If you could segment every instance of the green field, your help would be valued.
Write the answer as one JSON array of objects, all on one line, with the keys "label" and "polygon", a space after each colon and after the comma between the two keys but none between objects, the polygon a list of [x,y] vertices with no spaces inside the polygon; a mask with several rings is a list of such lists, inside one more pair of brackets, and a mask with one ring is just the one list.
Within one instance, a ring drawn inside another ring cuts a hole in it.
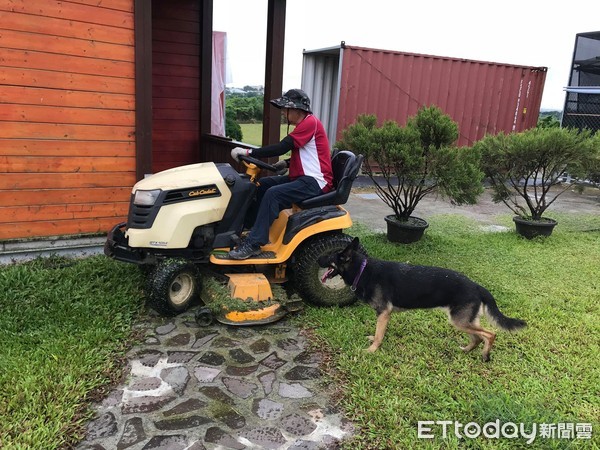
[{"label": "green field", "polygon": [[[246,124],[240,124],[242,131],[243,136],[242,141],[245,143],[258,146],[262,146],[262,123],[248,123]],[[287,125],[282,124],[281,127],[280,138],[284,137],[288,134],[287,129]],[[293,129],[293,127],[290,127],[290,133]]]}]

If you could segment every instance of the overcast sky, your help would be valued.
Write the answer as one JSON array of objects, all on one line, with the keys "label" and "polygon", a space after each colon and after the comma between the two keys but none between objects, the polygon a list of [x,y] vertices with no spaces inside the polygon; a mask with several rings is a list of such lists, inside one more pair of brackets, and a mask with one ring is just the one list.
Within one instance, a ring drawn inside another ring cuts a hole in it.
[{"label": "overcast sky", "polygon": [[[300,86],[303,49],[311,50],[337,46],[344,40],[348,45],[530,66],[544,66],[548,69],[541,106],[545,109],[562,109],[565,97],[564,88],[568,83],[576,33],[600,30],[600,0],[572,0],[568,2],[527,0],[504,0],[497,2],[469,0],[413,0],[409,2],[398,0],[287,0],[286,33],[283,90]],[[229,86],[264,85],[264,77],[267,0],[214,0],[214,30],[228,32],[228,58],[231,77]]]}]

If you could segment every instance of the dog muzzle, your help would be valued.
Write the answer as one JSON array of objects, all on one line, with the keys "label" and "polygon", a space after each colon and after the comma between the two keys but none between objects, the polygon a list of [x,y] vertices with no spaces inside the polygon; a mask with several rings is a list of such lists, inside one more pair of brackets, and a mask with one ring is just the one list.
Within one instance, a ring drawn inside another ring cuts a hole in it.
[{"label": "dog muzzle", "polygon": [[327,282],[325,281],[332,278],[337,275],[337,272],[335,268],[333,268],[329,267],[322,277],[321,280],[322,284],[323,283]]}]

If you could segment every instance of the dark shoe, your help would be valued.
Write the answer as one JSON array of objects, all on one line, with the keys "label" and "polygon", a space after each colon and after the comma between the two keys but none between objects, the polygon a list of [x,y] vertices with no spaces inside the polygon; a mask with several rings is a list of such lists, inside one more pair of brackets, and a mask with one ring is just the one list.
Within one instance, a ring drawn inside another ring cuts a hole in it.
[{"label": "dark shoe", "polygon": [[250,243],[246,241],[240,245],[233,250],[228,253],[229,258],[239,260],[247,259],[251,256],[259,255],[262,251],[259,245]]}]

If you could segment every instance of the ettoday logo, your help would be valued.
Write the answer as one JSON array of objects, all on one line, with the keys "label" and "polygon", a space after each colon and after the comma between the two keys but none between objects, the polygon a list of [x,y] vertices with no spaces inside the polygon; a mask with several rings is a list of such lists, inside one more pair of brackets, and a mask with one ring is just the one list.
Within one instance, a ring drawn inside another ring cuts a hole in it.
[{"label": "ettoday logo", "polygon": [[592,439],[592,423],[586,423],[534,423],[530,424],[507,422],[502,423],[499,419],[493,422],[488,422],[482,425],[476,422],[463,423],[456,421],[443,420],[439,421],[418,421],[418,439],[433,439],[440,436],[445,440],[451,432],[459,439],[476,439],[482,437],[490,439],[525,439],[527,444],[534,442],[537,438],[544,439]]}]

